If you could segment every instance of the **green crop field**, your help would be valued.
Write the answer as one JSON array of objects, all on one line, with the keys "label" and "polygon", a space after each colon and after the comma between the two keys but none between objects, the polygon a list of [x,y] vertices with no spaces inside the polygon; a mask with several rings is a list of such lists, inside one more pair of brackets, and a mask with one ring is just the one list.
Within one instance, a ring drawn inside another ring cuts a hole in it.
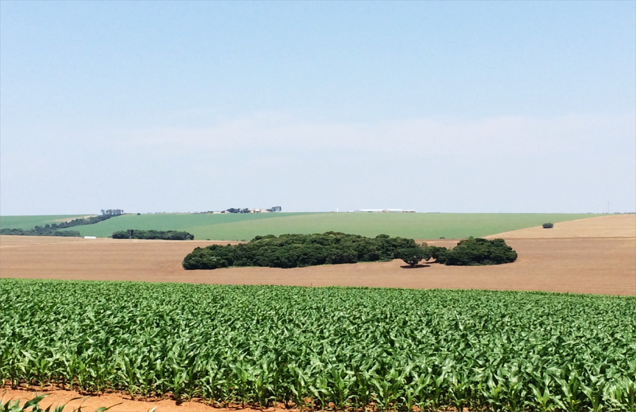
[{"label": "green crop field", "polygon": [[91,215],[89,214],[82,215],[62,215],[24,216],[0,216],[0,229],[10,228],[11,229],[16,228],[28,230],[33,228],[36,226],[43,226],[47,224],[58,223],[63,220],[71,219]]},{"label": "green crop field", "polygon": [[78,230],[81,234],[108,238],[115,231],[131,229],[182,230],[192,233],[196,239],[227,240],[249,240],[258,235],[295,233],[306,234],[334,231],[371,236],[382,234],[418,239],[461,238],[483,236],[540,225],[547,222],[557,223],[564,221],[599,216],[590,214],[461,214],[423,213],[274,213],[270,214],[185,214],[127,215],[110,219],[94,225],[73,227],[69,230]]},{"label": "green crop field", "polygon": [[490,411],[634,411],[636,407],[636,298],[551,293],[350,288],[312,288],[269,286],[242,286],[113,282],[85,282],[1,279],[3,301],[0,316],[0,378],[16,385],[56,385],[91,392],[115,390],[143,396],[171,394],[178,399],[201,397],[216,405],[243,404],[270,406],[275,402],[291,402],[303,408],[348,409],[374,405],[377,410],[435,411],[452,406],[457,410]]},{"label": "green crop field", "polygon": [[[157,214],[125,215],[112,218],[93,225],[77,226],[68,229],[78,231],[84,236],[110,237],[116,231],[132,229],[147,230],[183,230],[193,234],[196,239],[213,239],[208,236],[215,233],[212,228],[218,225],[230,225],[238,223],[247,223],[262,220],[278,220],[297,215],[293,213],[257,213],[253,214]],[[222,237],[221,240],[241,240],[234,237]]]},{"label": "green crop field", "polygon": [[[150,230],[182,230],[193,234],[196,239],[227,240],[249,240],[258,235],[295,233],[306,234],[334,231],[371,236],[382,234],[418,239],[459,238],[483,236],[540,225],[547,222],[556,223],[565,221],[600,216],[593,214],[463,214],[428,213],[267,213],[263,214],[150,214],[118,216],[92,225],[78,226],[67,229],[81,232],[82,236],[110,237],[116,231],[131,229]],[[37,225],[52,223],[56,220],[75,216],[5,216],[0,219],[1,228],[15,228],[30,229]]]}]

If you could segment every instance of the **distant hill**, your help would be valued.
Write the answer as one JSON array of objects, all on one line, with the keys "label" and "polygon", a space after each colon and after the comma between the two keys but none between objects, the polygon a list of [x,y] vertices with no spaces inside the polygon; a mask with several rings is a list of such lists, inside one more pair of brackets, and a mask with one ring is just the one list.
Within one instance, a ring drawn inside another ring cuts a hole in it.
[{"label": "distant hill", "polygon": [[33,215],[21,216],[0,216],[0,229],[14,228],[25,229],[25,230],[34,228],[36,226],[44,226],[47,224],[59,223],[63,221],[89,216],[95,216],[95,214],[81,214],[79,215],[45,215],[37,216]]},{"label": "distant hill", "polygon": [[[180,230],[192,233],[196,239],[227,240],[249,240],[257,235],[295,233],[307,234],[334,231],[371,236],[382,234],[418,239],[463,238],[470,236],[478,237],[541,225],[547,222],[555,223],[598,216],[594,214],[463,214],[429,213],[258,213],[254,214],[149,214],[120,216],[92,225],[72,227],[84,236],[110,237],[114,231],[131,229],[154,230]],[[66,217],[64,216],[8,216],[0,218],[3,227],[19,227],[25,229]]]}]

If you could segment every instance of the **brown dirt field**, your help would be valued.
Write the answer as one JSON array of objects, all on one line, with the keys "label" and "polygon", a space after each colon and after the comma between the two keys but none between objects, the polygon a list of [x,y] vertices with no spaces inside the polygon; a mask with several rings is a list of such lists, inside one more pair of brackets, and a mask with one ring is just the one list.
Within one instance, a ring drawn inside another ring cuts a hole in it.
[{"label": "brown dirt field", "polygon": [[636,238],[636,215],[632,214],[625,215],[612,215],[568,221],[554,224],[553,229],[545,229],[541,226],[524,229],[488,236],[486,238],[502,237],[506,239],[543,239],[566,238],[607,238],[611,237],[626,238]]},{"label": "brown dirt field", "polygon": [[[220,284],[250,284],[316,286],[363,286],[376,287],[473,289],[543,291],[624,295],[636,295],[636,215],[613,215],[556,224],[556,229],[526,229],[494,236],[504,238],[520,255],[515,263],[498,266],[472,267],[452,267],[434,264],[427,267],[412,269],[402,268],[403,262],[399,261],[324,266],[290,269],[264,268],[234,268],[205,271],[185,271],[181,266],[182,258],[195,247],[218,243],[237,243],[232,242],[129,240],[7,236],[0,236],[0,273],[2,277],[54,279],[144,281]],[[428,243],[446,246],[455,245],[453,240],[435,240]],[[548,237],[553,233],[568,235],[564,237]]]}]

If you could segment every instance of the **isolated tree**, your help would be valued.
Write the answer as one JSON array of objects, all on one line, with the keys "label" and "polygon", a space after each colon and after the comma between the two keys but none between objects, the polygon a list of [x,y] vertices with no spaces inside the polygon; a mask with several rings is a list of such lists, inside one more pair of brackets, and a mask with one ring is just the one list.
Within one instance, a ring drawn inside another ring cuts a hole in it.
[{"label": "isolated tree", "polygon": [[412,267],[415,267],[422,260],[428,260],[431,258],[431,254],[427,248],[416,247],[414,248],[403,249],[398,252],[399,258]]}]

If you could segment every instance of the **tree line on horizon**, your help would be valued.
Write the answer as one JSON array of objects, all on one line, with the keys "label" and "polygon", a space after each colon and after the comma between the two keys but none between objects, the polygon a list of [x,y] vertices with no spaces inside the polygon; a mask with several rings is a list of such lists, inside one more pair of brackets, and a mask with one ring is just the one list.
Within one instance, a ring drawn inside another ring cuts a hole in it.
[{"label": "tree line on horizon", "polygon": [[47,224],[43,226],[36,225],[33,229],[23,229],[19,228],[11,229],[5,228],[0,230],[1,235],[43,236],[81,237],[80,231],[63,231],[62,229],[78,226],[95,224],[113,217],[122,215],[124,211],[121,209],[111,209],[105,210],[101,210],[102,215],[93,216],[86,218],[78,218],[64,222]]}]

